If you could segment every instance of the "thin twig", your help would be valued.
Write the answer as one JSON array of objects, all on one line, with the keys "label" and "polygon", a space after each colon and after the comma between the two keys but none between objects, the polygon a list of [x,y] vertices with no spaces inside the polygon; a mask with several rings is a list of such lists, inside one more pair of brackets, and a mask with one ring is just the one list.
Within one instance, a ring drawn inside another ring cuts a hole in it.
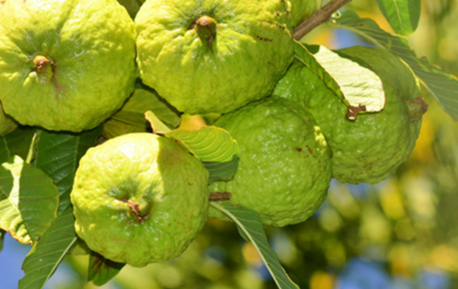
[{"label": "thin twig", "polygon": [[215,201],[230,200],[231,198],[231,193],[227,192],[210,192],[210,196],[209,200],[211,201]]},{"label": "thin twig", "polygon": [[294,39],[298,40],[300,39],[316,27],[325,22],[327,22],[334,12],[335,12],[343,6],[353,0],[334,0],[329,3],[318,10],[296,27],[293,32]]}]

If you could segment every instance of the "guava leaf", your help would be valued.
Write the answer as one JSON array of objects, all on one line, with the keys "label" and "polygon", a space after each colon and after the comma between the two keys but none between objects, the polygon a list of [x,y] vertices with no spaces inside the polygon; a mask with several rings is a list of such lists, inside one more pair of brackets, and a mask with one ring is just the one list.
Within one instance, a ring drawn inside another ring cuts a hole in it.
[{"label": "guava leaf", "polygon": [[283,268],[276,254],[270,246],[268,241],[260,219],[257,213],[251,210],[238,206],[227,204],[220,204],[215,202],[211,202],[210,205],[219,210],[230,218],[236,223],[238,230],[244,232],[244,238],[248,238],[253,244],[257,250],[275,282],[279,289],[297,289],[299,288],[289,277]]},{"label": "guava leaf", "polygon": [[308,67],[332,90],[350,107],[364,107],[362,111],[371,112],[376,112],[382,110],[385,104],[385,95],[381,79],[372,71],[349,59],[341,57],[336,53],[323,46],[310,46],[307,48],[298,42],[296,42],[296,58]]},{"label": "guava leaf", "polygon": [[4,238],[6,231],[0,229],[0,254],[3,249],[4,243]]},{"label": "guava leaf", "polygon": [[51,178],[39,169],[31,166],[26,163],[18,156],[16,156],[8,162],[1,164],[0,169],[0,228],[9,232],[11,236],[20,242],[26,244],[30,244],[34,243],[40,238],[56,217],[58,205],[58,191]]},{"label": "guava leaf", "polygon": [[148,121],[149,122],[154,133],[159,134],[165,134],[171,131],[171,129],[164,123],[151,111],[146,111],[148,112],[145,112],[144,116]]},{"label": "guava leaf", "polygon": [[128,12],[132,19],[134,19],[140,7],[143,2],[142,1],[132,0],[118,0],[119,3],[126,8],[127,12]]},{"label": "guava leaf", "polygon": [[418,25],[420,17],[421,7],[421,0],[376,0],[379,6],[386,19],[389,23],[395,33],[403,35],[409,35],[415,31]]},{"label": "guava leaf", "polygon": [[155,91],[145,87],[142,85],[137,85],[137,87],[132,95],[118,112],[113,115],[104,125],[103,135],[107,138],[112,138],[123,134],[135,132],[145,132],[149,130],[150,126],[145,118],[145,112],[150,111],[167,126],[171,128],[177,127],[180,123],[180,117],[178,112],[161,98],[158,95]]},{"label": "guava leaf", "polygon": [[15,155],[19,155],[22,159],[26,159],[30,145],[32,141],[33,136],[36,130],[31,128],[18,128],[17,130],[3,137],[0,137],[0,163],[5,162],[10,159]]},{"label": "guava leaf", "polygon": [[386,49],[406,62],[411,68],[431,95],[435,98],[447,114],[448,113],[454,120],[458,120],[458,79],[454,76],[446,73],[428,63],[428,61],[418,59],[415,54],[410,48],[407,39],[392,35],[382,30],[372,19],[364,18],[360,18],[354,11],[344,11],[341,15],[328,22],[333,28],[347,29],[353,31],[378,47]]},{"label": "guava leaf", "polygon": [[225,181],[229,180],[233,177],[236,172],[238,167],[239,159],[238,155],[234,155],[231,161],[225,162],[202,162],[205,167],[209,172],[209,185],[215,182],[220,181]]},{"label": "guava leaf", "polygon": [[113,277],[117,275],[124,266],[125,264],[112,261],[105,258],[99,254],[92,252],[89,258],[88,275],[88,281],[92,281],[96,286],[101,286],[110,281]]},{"label": "guava leaf", "polygon": [[36,146],[36,154],[35,165],[42,170],[53,179],[59,190],[60,202],[58,214],[66,210],[70,205],[70,193],[72,189],[74,176],[80,159],[90,147],[94,146],[101,134],[102,127],[76,134],[72,133],[41,131]]},{"label": "guava leaf", "polygon": [[74,219],[72,209],[69,208],[59,216],[58,216],[42,237],[38,243],[33,247],[31,251],[25,259],[22,267],[26,275],[19,281],[19,289],[41,289],[53,274],[68,252],[76,242],[77,238],[74,229]]},{"label": "guava leaf", "polygon": [[188,131],[177,129],[165,134],[168,137],[177,140],[194,155],[203,162],[229,162],[232,160],[234,155],[239,153],[237,142],[233,139],[227,131],[221,128],[214,126],[205,126],[196,131]]}]

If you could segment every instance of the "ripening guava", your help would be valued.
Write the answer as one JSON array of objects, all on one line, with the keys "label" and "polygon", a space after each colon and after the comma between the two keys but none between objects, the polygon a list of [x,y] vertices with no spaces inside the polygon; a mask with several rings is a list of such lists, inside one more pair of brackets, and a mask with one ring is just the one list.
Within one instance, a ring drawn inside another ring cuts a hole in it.
[{"label": "ripening guava", "polygon": [[1,103],[0,104],[0,136],[4,136],[9,133],[10,133],[16,129],[18,125],[16,121],[9,116],[4,113]]},{"label": "ripening guava", "polygon": [[76,232],[86,243],[90,249],[115,262],[126,263],[136,267],[141,267],[153,262],[160,262],[180,255],[204,226],[207,219],[208,205],[208,172],[200,161],[172,140],[150,133],[132,133],[111,139],[100,145],[88,150],[81,160],[75,178],[71,198],[74,210]]},{"label": "ripening guava", "polygon": [[421,99],[418,83],[411,69],[402,61],[385,50],[354,46],[350,48],[339,50],[337,52],[356,61],[374,71],[382,80],[386,100],[384,109],[379,112],[359,114],[355,120],[346,119],[348,108],[344,102],[319,79],[313,71],[298,61],[293,62],[287,73],[279,82],[273,94],[282,97],[293,100],[311,113],[321,128],[332,151],[332,165],[333,177],[341,182],[358,184],[363,182],[376,183],[384,179],[408,158],[415,145],[421,125],[421,117],[427,107]]},{"label": "ripening guava", "polygon": [[88,0],[50,0],[46,1],[32,0],[7,0],[0,10],[0,99],[6,112],[23,125],[39,126],[51,130],[61,130],[77,132],[95,127],[121,107],[133,89],[136,75],[135,58],[135,34],[133,21],[123,7],[115,0],[92,1]]},{"label": "ripening guava", "polygon": [[293,40],[291,34],[291,17],[289,0],[266,0],[261,2],[252,0],[235,0],[231,1],[215,0],[192,1],[174,0],[148,0],[141,7],[135,19],[137,35],[137,61],[141,77],[144,83],[153,88],[166,100],[180,111],[190,114],[217,113],[225,113],[236,109],[252,101],[265,97],[270,93],[293,59]]},{"label": "ripening guava", "polygon": [[[265,225],[279,227],[298,223],[304,221],[316,211],[325,199],[331,176],[330,152],[324,137],[312,116],[293,102],[284,99],[272,97],[249,104],[240,109],[222,116],[213,124],[227,130],[238,143],[240,152],[240,158],[237,171],[232,180],[213,183],[208,190],[212,192],[231,192],[231,199],[225,202],[242,206],[257,212]],[[209,216],[225,219],[222,213],[210,207]]]},{"label": "ripening guava", "polygon": [[293,21],[292,27],[296,27],[313,13],[317,7],[317,2],[314,0],[290,0],[291,4],[291,10]]}]

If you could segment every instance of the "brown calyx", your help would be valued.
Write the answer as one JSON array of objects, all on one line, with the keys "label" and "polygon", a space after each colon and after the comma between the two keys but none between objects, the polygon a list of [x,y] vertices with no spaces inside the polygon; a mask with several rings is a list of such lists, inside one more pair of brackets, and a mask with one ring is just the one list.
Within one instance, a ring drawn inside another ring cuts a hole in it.
[{"label": "brown calyx", "polygon": [[412,122],[421,119],[422,117],[426,112],[428,108],[428,106],[421,97],[418,97],[410,101],[406,102],[410,115],[410,119],[408,119]]},{"label": "brown calyx", "polygon": [[123,198],[125,199],[118,199],[121,201],[127,204],[129,208],[131,213],[135,216],[138,222],[141,222],[148,219],[149,218],[149,214],[142,214],[140,206],[140,204],[133,202],[130,200]]},{"label": "brown calyx", "polygon": [[359,106],[349,106],[348,109],[346,116],[347,119],[351,120],[355,120],[357,117],[359,112],[364,111],[366,111],[366,106],[361,104],[357,105]]}]

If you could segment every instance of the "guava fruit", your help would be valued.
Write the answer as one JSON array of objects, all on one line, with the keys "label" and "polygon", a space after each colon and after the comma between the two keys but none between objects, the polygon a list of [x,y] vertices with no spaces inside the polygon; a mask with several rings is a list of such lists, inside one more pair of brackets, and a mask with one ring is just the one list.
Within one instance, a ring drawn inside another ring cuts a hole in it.
[{"label": "guava fruit", "polygon": [[207,219],[208,205],[208,182],[209,174],[200,161],[172,140],[150,133],[132,133],[111,139],[100,145],[89,149],[81,159],[75,177],[71,198],[74,210],[76,232],[86,243],[90,249],[115,262],[126,263],[136,267],[141,267],[153,262],[160,262],[180,255],[204,226]]},{"label": "guava fruit", "polygon": [[[231,199],[226,202],[256,211],[259,215],[264,225],[280,227],[301,222],[305,220],[314,213],[326,198],[331,175],[330,151],[323,136],[312,115],[292,102],[285,99],[271,97],[247,105],[233,112],[223,115],[212,124],[226,129],[237,142],[239,146],[240,158],[237,171],[232,180],[221,182],[215,182],[208,188],[212,192],[231,192]],[[210,206],[209,217],[225,218],[220,212]]]},{"label": "guava fruit", "polygon": [[137,73],[135,65],[135,34],[133,21],[123,7],[114,0],[91,1],[87,0],[51,0],[47,1],[29,0],[8,0],[0,11],[0,88],[0,96],[5,112],[24,125],[40,126],[50,130],[61,130],[77,132],[95,127],[121,107],[133,89]]},{"label": "guava fruit", "polygon": [[384,109],[379,112],[358,114],[356,120],[350,120],[346,118],[348,108],[343,101],[320,80],[309,68],[297,61],[292,64],[287,73],[279,82],[272,94],[292,100],[312,114],[321,128],[332,151],[332,166],[333,176],[337,181],[356,184],[364,182],[376,183],[382,180],[395,171],[398,166],[408,158],[415,145],[421,125],[421,117],[424,112],[425,104],[421,99],[418,84],[412,71],[403,61],[384,50],[356,46],[336,51],[342,55],[348,57],[375,72],[382,80],[386,100]]},{"label": "guava fruit", "polygon": [[292,27],[296,27],[313,13],[317,7],[317,2],[314,0],[290,0],[291,4],[291,15],[292,13],[293,22]]},{"label": "guava fruit", "polygon": [[15,121],[9,116],[4,113],[1,103],[0,104],[0,136],[4,136],[10,133],[15,130],[18,126],[17,122]]},{"label": "guava fruit", "polygon": [[270,93],[293,59],[293,40],[291,36],[291,27],[290,2],[283,0],[267,0],[262,2],[251,0],[235,0],[231,1],[215,0],[192,1],[174,0],[148,0],[141,7],[135,19],[137,35],[137,61],[141,78],[145,84],[155,89],[159,95],[180,111],[190,114],[225,113],[236,109],[252,101],[265,97]]}]

